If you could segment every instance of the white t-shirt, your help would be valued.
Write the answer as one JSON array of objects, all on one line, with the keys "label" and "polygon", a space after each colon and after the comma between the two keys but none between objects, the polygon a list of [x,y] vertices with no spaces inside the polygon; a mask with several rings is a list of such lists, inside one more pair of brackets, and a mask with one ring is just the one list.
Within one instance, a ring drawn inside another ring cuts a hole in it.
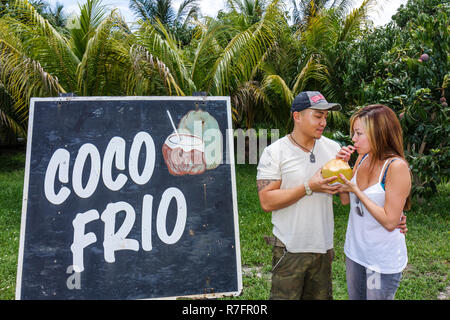
[{"label": "white t-shirt", "polygon": [[[324,253],[333,247],[334,218],[333,213],[332,194],[314,192],[310,197],[306,195],[292,205],[272,212],[273,234],[284,243],[289,252],[303,252]],[[315,164],[310,162],[310,154],[292,143],[286,135],[265,148],[261,156],[257,169],[257,180],[281,180],[281,189],[287,189],[299,186],[310,179],[324,164],[335,157],[340,148],[338,143],[323,136],[315,142],[314,153],[316,160]]]}]

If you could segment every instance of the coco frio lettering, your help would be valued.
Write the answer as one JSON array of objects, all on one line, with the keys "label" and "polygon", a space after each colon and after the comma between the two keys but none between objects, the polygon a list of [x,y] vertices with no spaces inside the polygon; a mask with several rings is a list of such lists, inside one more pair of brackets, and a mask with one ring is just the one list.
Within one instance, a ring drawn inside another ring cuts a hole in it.
[{"label": "coco frio lettering", "polygon": [[[127,157],[125,140],[120,137],[112,137],[102,157],[96,145],[89,143],[83,144],[79,149],[74,162],[73,168],[70,167],[70,152],[63,148],[57,149],[51,157],[46,170],[44,182],[44,193],[47,200],[54,205],[62,205],[71,195],[80,199],[87,199],[94,196],[97,188],[101,182],[107,188],[112,191],[120,191],[130,179],[137,185],[145,185],[150,181],[155,167],[156,151],[154,141],[149,133],[141,131],[135,135]],[[87,226],[96,223],[103,223],[103,246],[104,260],[108,263],[115,263],[115,252],[121,250],[140,251],[152,251],[152,224],[153,210],[157,205],[156,216],[156,233],[161,241],[167,245],[176,244],[184,233],[187,216],[187,205],[185,197],[182,191],[174,187],[170,187],[164,191],[158,204],[152,195],[146,193],[142,199],[141,226],[141,237],[140,241],[128,237],[136,221],[136,212],[134,207],[126,201],[118,201],[106,203],[103,208],[93,208],[84,212],[74,212],[75,217],[72,222],[73,230],[73,241],[70,247],[74,263],[67,269],[78,275],[85,270],[84,257],[85,248],[98,241],[99,236],[92,232],[86,232]],[[175,225],[170,235],[166,228],[167,212],[172,201],[176,202],[177,215]],[[140,172],[138,165],[139,157],[145,149],[143,168]],[[120,212],[124,212],[125,216],[120,226],[116,226],[117,216]],[[85,170],[89,173],[87,182],[83,185],[82,177]],[[113,167],[119,173],[113,178]],[[70,288],[80,288],[73,284]]]},{"label": "coco frio lettering", "polygon": [[[112,177],[113,158],[115,161],[114,166],[120,171],[125,171],[125,150],[126,144],[124,139],[120,137],[113,137],[108,144],[103,157],[103,164],[97,147],[89,143],[83,144],[80,148],[76,157],[72,173],[72,189],[79,198],[88,198],[93,195],[98,185],[101,176],[104,184],[107,188],[113,191],[118,191],[124,186],[128,179],[122,172],[114,180]],[[154,170],[156,153],[154,143],[152,138],[147,132],[140,132],[135,135],[130,151],[128,160],[129,166],[129,175],[135,184],[141,185],[145,184],[150,180]],[[44,192],[48,201],[56,205],[60,205],[68,198],[72,191],[66,186],[62,186],[57,192],[54,187],[56,180],[56,174],[58,171],[58,182],[65,184],[69,184],[69,168],[70,154],[65,148],[60,148],[54,152],[49,162],[46,172],[44,182]],[[91,160],[90,171],[88,181],[84,187],[82,184],[82,174],[89,156]],[[140,174],[138,171],[138,159],[143,145],[145,145],[146,154],[144,168]]]}]

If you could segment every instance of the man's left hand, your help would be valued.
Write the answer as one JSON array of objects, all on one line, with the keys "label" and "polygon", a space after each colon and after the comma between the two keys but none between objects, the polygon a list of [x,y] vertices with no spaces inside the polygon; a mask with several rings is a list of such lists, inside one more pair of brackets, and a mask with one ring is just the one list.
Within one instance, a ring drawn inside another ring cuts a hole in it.
[{"label": "man's left hand", "polygon": [[399,230],[400,228],[400,232],[406,235],[406,234],[408,230],[406,224],[406,215],[402,214],[400,221],[400,222],[397,227]]}]

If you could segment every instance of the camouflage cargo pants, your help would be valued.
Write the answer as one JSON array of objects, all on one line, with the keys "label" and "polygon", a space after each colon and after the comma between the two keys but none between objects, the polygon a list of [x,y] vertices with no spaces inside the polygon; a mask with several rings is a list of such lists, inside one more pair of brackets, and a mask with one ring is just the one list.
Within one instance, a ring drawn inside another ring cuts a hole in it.
[{"label": "camouflage cargo pants", "polygon": [[332,287],[331,264],[334,257],[334,249],[329,249],[326,254],[314,253],[292,253],[285,251],[285,247],[273,246],[272,275],[272,283],[270,299],[277,300],[332,300]]}]

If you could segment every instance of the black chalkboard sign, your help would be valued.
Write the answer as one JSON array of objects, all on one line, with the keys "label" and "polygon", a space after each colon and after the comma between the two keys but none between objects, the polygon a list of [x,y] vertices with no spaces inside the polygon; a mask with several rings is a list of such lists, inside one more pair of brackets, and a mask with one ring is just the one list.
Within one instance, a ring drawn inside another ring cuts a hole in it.
[{"label": "black chalkboard sign", "polygon": [[226,97],[62,97],[56,98],[32,98],[30,107],[20,246],[16,295],[16,299],[139,299],[234,295],[241,294],[242,284],[230,99]]}]

